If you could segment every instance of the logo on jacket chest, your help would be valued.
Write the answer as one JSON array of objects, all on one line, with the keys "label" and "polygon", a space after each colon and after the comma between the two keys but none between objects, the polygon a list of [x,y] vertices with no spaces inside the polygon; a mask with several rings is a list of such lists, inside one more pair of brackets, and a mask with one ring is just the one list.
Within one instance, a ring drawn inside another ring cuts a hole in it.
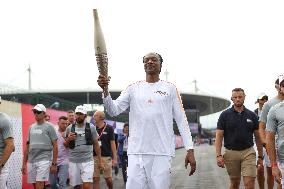
[{"label": "logo on jacket chest", "polygon": [[158,91],[153,92],[157,94],[158,94],[162,96],[168,96],[168,93],[167,92],[158,90]]},{"label": "logo on jacket chest", "polygon": [[153,104],[158,101],[164,101],[165,99],[168,95],[169,94],[165,91],[157,90],[158,91],[154,91],[152,94],[152,95],[146,97],[147,100],[146,100],[148,104]]}]

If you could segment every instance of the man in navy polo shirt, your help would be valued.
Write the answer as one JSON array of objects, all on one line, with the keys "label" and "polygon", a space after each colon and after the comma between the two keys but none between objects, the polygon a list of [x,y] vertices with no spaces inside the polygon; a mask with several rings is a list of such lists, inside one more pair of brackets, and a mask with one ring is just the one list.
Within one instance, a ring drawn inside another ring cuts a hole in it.
[{"label": "man in navy polo shirt", "polygon": [[101,156],[104,169],[102,172],[101,172],[97,163],[98,161],[96,152],[94,152],[94,175],[93,179],[94,185],[93,189],[99,189],[100,187],[100,174],[102,173],[105,179],[107,185],[109,189],[113,189],[112,170],[112,165],[115,166],[117,165],[117,152],[116,148],[115,141],[114,131],[112,127],[105,122],[105,115],[103,111],[96,111],[93,116],[95,123],[96,128],[98,135],[98,140],[100,145],[101,151]]},{"label": "man in navy polo shirt", "polygon": [[[262,150],[258,130],[258,121],[257,117],[255,113],[249,110],[244,106],[245,94],[244,90],[240,88],[236,88],[232,90],[232,95],[231,99],[233,103],[232,107],[222,112],[218,120],[216,134],[216,151],[217,165],[223,168],[226,166],[227,171],[230,178],[230,189],[238,189],[240,184],[241,176],[243,177],[243,181],[246,189],[254,188],[255,183],[256,171],[255,161],[256,157],[256,153],[253,147],[253,134],[255,137],[258,148],[258,154],[262,156]],[[223,137],[224,138],[224,142],[225,152],[223,156],[221,152],[222,144]],[[262,163],[260,158],[257,165]]]}]

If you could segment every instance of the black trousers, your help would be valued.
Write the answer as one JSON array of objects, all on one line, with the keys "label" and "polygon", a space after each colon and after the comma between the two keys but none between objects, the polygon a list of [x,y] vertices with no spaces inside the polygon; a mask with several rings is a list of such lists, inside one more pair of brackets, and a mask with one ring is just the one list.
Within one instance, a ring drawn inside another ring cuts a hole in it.
[{"label": "black trousers", "polygon": [[126,183],[127,179],[127,174],[128,160],[127,152],[124,151],[122,156],[120,156],[121,163],[122,167],[122,172],[124,183]]}]

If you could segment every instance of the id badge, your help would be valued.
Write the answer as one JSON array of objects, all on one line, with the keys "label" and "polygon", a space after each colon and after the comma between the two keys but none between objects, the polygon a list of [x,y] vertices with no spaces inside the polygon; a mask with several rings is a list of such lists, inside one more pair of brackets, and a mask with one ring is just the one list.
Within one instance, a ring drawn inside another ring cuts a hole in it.
[{"label": "id badge", "polygon": [[101,141],[98,141],[99,145],[100,147],[101,145]]}]

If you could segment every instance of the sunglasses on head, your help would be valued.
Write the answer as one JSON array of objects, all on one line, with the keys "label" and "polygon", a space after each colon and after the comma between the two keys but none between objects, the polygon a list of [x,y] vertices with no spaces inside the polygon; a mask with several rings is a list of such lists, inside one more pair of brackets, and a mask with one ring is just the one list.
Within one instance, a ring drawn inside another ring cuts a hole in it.
[{"label": "sunglasses on head", "polygon": [[36,114],[40,114],[44,111],[33,110],[33,113]]}]

